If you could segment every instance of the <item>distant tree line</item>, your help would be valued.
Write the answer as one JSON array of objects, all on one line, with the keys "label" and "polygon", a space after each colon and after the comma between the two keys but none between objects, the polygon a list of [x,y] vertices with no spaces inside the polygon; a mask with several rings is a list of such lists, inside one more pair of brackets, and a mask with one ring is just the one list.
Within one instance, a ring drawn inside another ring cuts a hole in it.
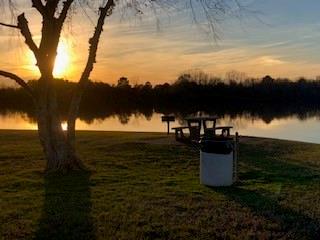
[{"label": "distant tree line", "polygon": [[[89,121],[96,118],[103,118],[117,114],[123,123],[127,122],[129,114],[141,113],[150,118],[153,112],[184,114],[188,114],[200,111],[217,114],[227,114],[232,115],[248,113],[262,117],[266,122],[270,121],[279,114],[296,114],[303,118],[306,114],[312,112],[316,115],[320,109],[320,79],[309,79],[301,78],[295,81],[282,78],[275,79],[270,76],[266,76],[261,79],[249,78],[244,73],[233,71],[227,73],[224,79],[217,77],[211,76],[201,71],[190,71],[180,75],[174,83],[170,84],[166,83],[153,86],[150,82],[132,85],[127,77],[121,77],[115,85],[99,82],[90,82],[84,94],[80,109],[80,118]],[[1,88],[0,93],[0,111],[21,111],[26,112],[31,116],[33,115],[29,98],[20,88]],[[66,116],[71,97],[75,87],[75,83],[63,80],[57,80],[56,85],[60,107],[64,116]],[[29,81],[29,86],[37,92],[38,86],[36,81]]]}]

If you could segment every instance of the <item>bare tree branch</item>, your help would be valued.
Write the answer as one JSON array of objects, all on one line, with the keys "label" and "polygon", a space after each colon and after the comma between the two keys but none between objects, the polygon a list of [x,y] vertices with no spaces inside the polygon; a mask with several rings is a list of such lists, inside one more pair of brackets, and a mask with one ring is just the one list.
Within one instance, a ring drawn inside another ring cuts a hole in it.
[{"label": "bare tree branch", "polygon": [[74,1],[75,0],[65,0],[67,1],[63,2],[63,7],[58,20],[59,22],[60,27],[62,27],[63,24],[67,16],[69,10],[71,6]]},{"label": "bare tree branch", "polygon": [[25,17],[24,13],[18,16],[18,28],[19,28],[21,33],[24,37],[25,38],[25,42],[30,49],[31,49],[35,56],[38,61],[38,57],[39,49],[35,43],[32,37],[32,35],[29,28],[27,19]]},{"label": "bare tree branch", "polygon": [[96,55],[101,34],[102,34],[104,23],[107,16],[111,15],[113,9],[115,5],[113,0],[108,0],[104,7],[100,8],[100,13],[94,33],[92,38],[90,38],[89,43],[90,47],[89,48],[89,53],[86,65],[84,70],[79,81],[71,102],[68,117],[68,139],[72,145],[74,144],[75,136],[75,123],[79,108],[83,92],[85,88],[89,81],[89,77],[93,69],[94,64],[96,61]]},{"label": "bare tree branch", "polygon": [[46,12],[48,15],[48,17],[54,17],[55,14],[60,0],[46,0],[46,4],[45,6]]},{"label": "bare tree branch", "polygon": [[107,4],[102,8],[100,8],[100,14],[95,30],[93,37],[89,40],[90,47],[89,50],[89,54],[84,72],[83,72],[79,82],[81,85],[81,83],[89,80],[89,77],[91,72],[93,68],[93,66],[96,61],[96,55],[99,42],[103,29],[103,27],[106,16],[110,15],[113,7],[114,7],[114,1],[112,0],[108,0]]},{"label": "bare tree branch", "polygon": [[8,72],[0,70],[0,76],[2,76],[13,80],[23,88],[30,94],[33,99],[35,99],[35,95],[33,91],[25,81],[21,78],[15,74]]},{"label": "bare tree branch", "polygon": [[32,0],[32,7],[36,8],[39,12],[41,15],[45,15],[45,10],[44,5],[43,5],[41,0]]},{"label": "bare tree branch", "polygon": [[23,12],[22,14],[18,16],[18,24],[16,25],[9,24],[3,23],[0,22],[0,26],[2,26],[12,28],[19,29],[21,33],[25,39],[25,42],[30,49],[31,49],[37,59],[39,50],[32,37],[32,35],[29,28],[27,18],[26,20],[25,16]]},{"label": "bare tree branch", "polygon": [[20,28],[16,25],[8,24],[0,22],[0,25],[6,27],[13,28],[17,28],[18,29]]}]

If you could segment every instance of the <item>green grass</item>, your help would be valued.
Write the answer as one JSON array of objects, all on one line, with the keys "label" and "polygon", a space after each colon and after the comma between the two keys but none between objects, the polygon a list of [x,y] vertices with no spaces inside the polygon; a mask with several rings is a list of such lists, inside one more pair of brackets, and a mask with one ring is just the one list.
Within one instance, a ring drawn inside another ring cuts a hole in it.
[{"label": "green grass", "polygon": [[191,148],[183,145],[175,145],[165,134],[140,133],[82,132],[78,133],[78,151],[91,172],[74,172],[67,176],[56,174],[44,175],[43,171],[45,164],[35,131],[0,131],[0,239],[184,239],[320,239],[320,145],[268,139],[243,138],[240,145],[239,183],[230,188],[210,188],[199,184],[199,159],[198,152]]}]

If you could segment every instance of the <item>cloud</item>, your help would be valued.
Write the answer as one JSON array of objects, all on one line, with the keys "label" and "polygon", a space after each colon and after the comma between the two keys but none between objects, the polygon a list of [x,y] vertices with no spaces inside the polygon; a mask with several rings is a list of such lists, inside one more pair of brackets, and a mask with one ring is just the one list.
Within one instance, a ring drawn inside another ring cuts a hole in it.
[{"label": "cloud", "polygon": [[280,65],[285,63],[285,61],[283,61],[272,56],[263,56],[261,57],[260,57],[254,60],[255,61],[259,64],[266,65],[264,66],[269,66]]}]

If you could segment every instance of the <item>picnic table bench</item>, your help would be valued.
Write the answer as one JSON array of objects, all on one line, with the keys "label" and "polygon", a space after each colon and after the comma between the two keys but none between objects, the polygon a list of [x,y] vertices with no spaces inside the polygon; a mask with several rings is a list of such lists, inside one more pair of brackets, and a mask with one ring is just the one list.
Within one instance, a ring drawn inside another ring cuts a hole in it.
[{"label": "picnic table bench", "polygon": [[[200,130],[198,127],[194,126],[183,126],[179,127],[175,127],[171,129],[175,130],[175,137],[177,141],[183,141],[181,142],[192,141],[198,141],[200,138]],[[189,131],[189,137],[186,136],[183,131],[184,129],[188,129]]]},{"label": "picnic table bench", "polygon": [[229,138],[230,134],[230,129],[234,128],[231,126],[218,126],[220,127],[215,127],[215,130],[222,130],[221,133],[222,136],[228,136]]},{"label": "picnic table bench", "polygon": [[209,128],[205,129],[204,132],[204,136],[210,137],[218,135],[217,134],[217,130],[221,130],[221,136],[226,136],[226,137],[230,136],[230,130],[234,127],[230,126],[217,126],[219,127]]}]

